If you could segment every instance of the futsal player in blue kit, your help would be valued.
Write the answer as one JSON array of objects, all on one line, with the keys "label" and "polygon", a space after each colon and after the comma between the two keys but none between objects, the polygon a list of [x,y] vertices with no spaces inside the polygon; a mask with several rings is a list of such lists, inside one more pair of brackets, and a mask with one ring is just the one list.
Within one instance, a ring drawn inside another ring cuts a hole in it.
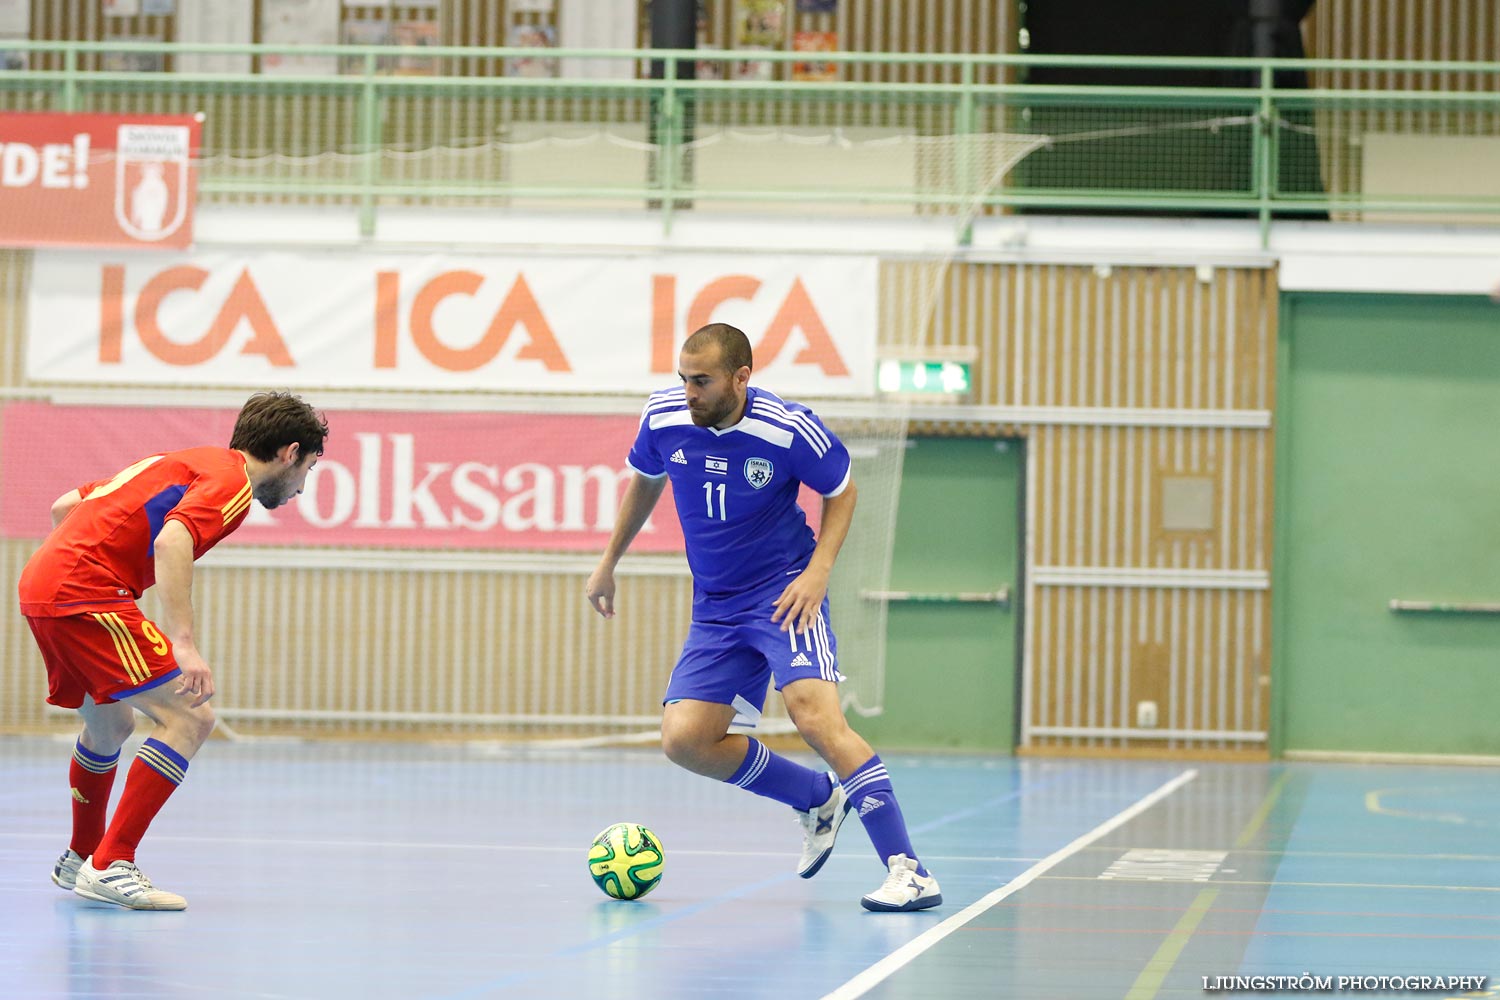
[{"label": "futsal player in blue kit", "polygon": [[[614,617],[615,566],[649,516],[670,478],[694,582],[692,625],[664,696],[662,743],[669,760],[695,773],[722,780],[790,806],[798,812],[805,838],[797,874],[809,879],[824,866],[846,815],[856,811],[889,873],[879,888],[863,897],[862,906],[873,911],[916,911],[941,904],[939,884],[921,863],[913,848],[885,766],[866,741],[849,727],[838,698],[837,642],[828,622],[827,588],[832,567],[851,523],[856,494],[848,451],[810,409],[749,385],[753,351],[743,331],[718,322],[701,328],[685,341],[678,363],[682,385],[651,394],[627,460],[633,472],[608,546],[587,584],[587,598],[604,618]],[[736,719],[754,724],[763,707],[768,677],[773,679],[802,738],[834,769],[832,773],[815,771],[775,753],[753,738],[727,732]],[[820,532],[816,540],[796,499],[803,482],[824,496]]]}]

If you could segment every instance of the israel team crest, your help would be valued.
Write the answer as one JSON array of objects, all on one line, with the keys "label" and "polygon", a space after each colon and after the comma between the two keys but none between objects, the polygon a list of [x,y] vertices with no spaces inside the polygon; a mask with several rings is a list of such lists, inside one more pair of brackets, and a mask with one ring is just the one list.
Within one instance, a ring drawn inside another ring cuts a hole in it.
[{"label": "israel team crest", "polygon": [[759,489],[768,484],[772,479],[774,472],[773,464],[767,459],[756,457],[745,460],[744,473],[746,479],[754,488]]}]

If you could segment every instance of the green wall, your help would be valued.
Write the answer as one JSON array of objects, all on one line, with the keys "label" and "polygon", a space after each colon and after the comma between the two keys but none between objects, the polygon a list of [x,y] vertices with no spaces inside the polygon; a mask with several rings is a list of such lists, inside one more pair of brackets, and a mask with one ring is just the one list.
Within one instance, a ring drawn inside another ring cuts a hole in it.
[{"label": "green wall", "polygon": [[905,458],[892,569],[892,589],[928,593],[1011,589],[1012,605],[893,602],[889,608],[884,714],[851,720],[878,750],[904,748],[952,748],[1010,752],[1015,745],[1017,696],[1016,603],[1019,593],[1023,445],[1018,441],[912,438]]},{"label": "green wall", "polygon": [[1500,602],[1500,307],[1478,298],[1378,295],[1291,294],[1282,299],[1281,376],[1277,414],[1277,533],[1274,582],[1276,669],[1273,689],[1276,749],[1433,753],[1500,754],[1500,616],[1412,615],[1388,611],[1390,599]]}]

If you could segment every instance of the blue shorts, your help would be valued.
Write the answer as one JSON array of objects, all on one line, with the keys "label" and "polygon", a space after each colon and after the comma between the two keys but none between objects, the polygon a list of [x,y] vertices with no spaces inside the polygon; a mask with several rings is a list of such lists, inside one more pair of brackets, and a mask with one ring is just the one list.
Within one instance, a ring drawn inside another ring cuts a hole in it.
[{"label": "blue shorts", "polygon": [[736,725],[755,726],[765,703],[768,680],[774,678],[776,691],[802,678],[819,678],[837,683],[844,679],[837,669],[837,640],[828,625],[829,605],[826,596],[815,620],[804,634],[781,630],[780,625],[771,621],[775,594],[768,600],[754,604],[753,609],[724,616],[712,622],[694,621],[669,680],[663,703],[687,699],[730,705],[737,709]]}]

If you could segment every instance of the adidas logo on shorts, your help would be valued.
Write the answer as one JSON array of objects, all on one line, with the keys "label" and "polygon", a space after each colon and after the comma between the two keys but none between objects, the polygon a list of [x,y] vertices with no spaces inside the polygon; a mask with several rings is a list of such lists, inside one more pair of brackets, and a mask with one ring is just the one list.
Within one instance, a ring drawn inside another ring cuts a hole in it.
[{"label": "adidas logo on shorts", "polygon": [[812,666],[811,662],[804,653],[799,652],[791,661],[790,666],[797,667],[808,667]]},{"label": "adidas logo on shorts", "polygon": [[669,461],[673,463],[682,464],[688,464],[686,459],[681,449],[679,448],[671,455]]}]

